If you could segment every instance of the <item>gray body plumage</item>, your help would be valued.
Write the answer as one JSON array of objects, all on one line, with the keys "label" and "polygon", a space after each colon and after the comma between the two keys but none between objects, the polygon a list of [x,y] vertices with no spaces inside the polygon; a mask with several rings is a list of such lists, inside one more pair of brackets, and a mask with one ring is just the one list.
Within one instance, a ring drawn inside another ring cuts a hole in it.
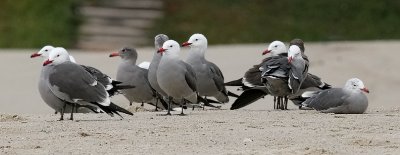
[{"label": "gray body plumage", "polygon": [[362,91],[356,90],[357,91],[341,88],[333,88],[317,92],[316,94],[308,99],[304,103],[303,101],[303,106],[313,108],[319,111],[329,113],[355,114],[359,114],[365,112],[368,106],[368,100],[366,96]]},{"label": "gray body plumage", "polygon": [[[41,72],[38,85],[38,89],[41,96],[41,97],[46,104],[53,109],[58,112],[61,112],[65,104],[65,112],[66,113],[70,113],[72,109],[72,106],[68,104],[66,105],[66,103],[56,96],[53,93],[50,89],[50,88],[47,81],[49,76],[49,70],[48,66],[43,66]],[[76,112],[79,113],[85,113],[92,112],[92,110],[83,107],[79,107]]]},{"label": "gray body plumage", "polygon": [[157,79],[160,86],[162,90],[168,94],[168,96],[172,97],[177,100],[185,99],[193,103],[197,103],[196,84],[196,76],[191,66],[184,62],[180,60],[167,57],[163,57],[160,62],[157,73]]},{"label": "gray body plumage", "polygon": [[224,78],[222,73],[218,67],[213,63],[208,61],[204,58],[205,57],[197,54],[199,53],[191,52],[186,60],[186,62],[192,67],[194,72],[195,72],[197,80],[196,85],[200,96],[210,96],[214,97],[220,102],[225,103],[229,101],[229,98],[228,98],[226,89],[224,85]]},{"label": "gray body plumage", "polygon": [[136,65],[137,54],[134,50],[135,53],[133,57],[122,57],[121,63],[119,64],[116,77],[117,81],[119,81],[123,83],[121,84],[128,85],[133,85],[136,87],[134,88],[121,90],[121,91],[126,98],[131,102],[143,103],[154,103],[156,102],[155,93],[153,89],[151,87],[147,77],[148,73],[148,71]]},{"label": "gray body plumage", "polygon": [[168,40],[168,36],[167,36],[163,34],[160,34],[155,37],[155,47],[157,50],[155,50],[153,57],[148,70],[148,80],[152,88],[161,95],[163,96],[167,96],[167,95],[160,87],[157,80],[157,72],[158,68],[161,58],[161,54],[158,54],[157,51],[158,49],[162,47],[163,43]]}]

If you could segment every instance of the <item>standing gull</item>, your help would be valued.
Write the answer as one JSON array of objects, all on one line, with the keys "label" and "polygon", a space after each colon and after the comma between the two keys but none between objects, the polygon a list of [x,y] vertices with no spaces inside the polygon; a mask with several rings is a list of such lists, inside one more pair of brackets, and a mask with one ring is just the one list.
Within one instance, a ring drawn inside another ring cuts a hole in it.
[{"label": "standing gull", "polygon": [[135,88],[120,90],[124,93],[123,94],[129,101],[131,106],[133,102],[142,103],[142,107],[144,103],[148,103],[157,107],[164,109],[161,105],[156,105],[158,102],[156,96],[156,92],[152,88],[148,80],[148,70],[140,67],[136,65],[138,55],[136,50],[131,48],[124,48],[119,51],[110,54],[110,57],[121,56],[121,62],[118,67],[117,72],[116,79],[121,82],[125,85],[134,85]]},{"label": "standing gull", "polygon": [[[180,48],[179,44],[173,40],[168,40],[162,45],[164,46],[157,51],[162,55],[157,72],[157,80],[160,87],[168,96],[169,100],[169,106],[170,108],[171,101],[176,100],[181,100],[182,105],[188,101],[194,104],[198,104],[198,99],[202,99],[197,94],[196,80],[196,76],[194,71],[192,67],[188,64],[182,61],[179,56]],[[170,110],[168,107],[167,115],[171,115]],[[183,108],[181,113],[183,116]]]},{"label": "standing gull", "polygon": [[[288,57],[284,57],[275,59],[271,59],[270,61],[264,63],[260,69],[262,72],[262,78],[263,82],[266,86],[271,95],[278,97],[278,101],[277,105],[281,105],[282,103],[284,104],[278,108],[283,109],[287,109],[288,96],[297,93],[300,87],[307,76],[308,70],[308,63],[302,58],[301,49],[297,45],[293,45],[289,47],[288,53]],[[285,99],[285,101],[282,100]]]},{"label": "standing gull", "polygon": [[303,102],[302,106],[312,108],[325,113],[351,114],[360,114],[365,112],[368,106],[368,100],[366,96],[363,92],[369,93],[369,90],[366,88],[361,80],[357,78],[353,78],[348,80],[343,88],[333,88],[321,91],[314,93],[312,97]]},{"label": "standing gull", "polygon": [[219,102],[223,103],[227,103],[229,100],[228,96],[228,92],[224,85],[224,77],[218,66],[213,63],[206,60],[205,57],[205,53],[207,49],[207,40],[205,36],[201,34],[193,34],[188,41],[182,44],[182,46],[190,46],[190,50],[188,55],[186,61],[193,69],[196,75],[197,79],[196,84],[197,90],[200,96],[206,96],[204,97],[210,96],[215,97]]},{"label": "standing gull", "polygon": [[[67,104],[64,109],[64,106],[66,103],[53,94],[47,84],[46,79],[48,79],[49,72],[48,67],[49,66],[43,66],[40,74],[38,86],[39,93],[41,97],[46,104],[57,112],[61,112],[63,110],[67,113],[71,113],[72,109],[72,105]],[[40,51],[31,55],[31,58],[40,57],[44,58],[45,60],[49,58],[49,54],[54,48],[55,47],[51,46],[48,45],[43,47]],[[91,107],[84,107],[80,106],[78,107],[77,107],[75,112],[80,113],[86,113],[91,112],[97,108]],[[61,120],[63,119],[63,115],[61,115]],[[71,61],[72,60],[72,56],[70,56]]]},{"label": "standing gull", "polygon": [[272,59],[272,58],[276,59],[277,58],[287,57],[287,51],[286,47],[284,43],[280,41],[275,41],[271,42],[266,50],[262,52],[262,55],[265,55],[270,54],[270,56],[264,59],[263,59],[261,63],[253,66],[253,67],[246,71],[245,75],[241,78],[240,79],[229,82],[228,82],[224,85],[231,86],[240,86],[243,91],[243,93],[235,100],[230,109],[232,110],[241,108],[250,104],[254,102],[263,97],[269,93],[267,89],[261,82],[261,72],[259,69],[264,63]]},{"label": "standing gull", "polygon": [[[50,89],[54,94],[56,96],[62,100],[72,104],[72,110],[70,119],[73,120],[73,112],[76,105],[87,105],[99,108],[111,116],[114,114],[121,116],[118,112],[122,112],[130,115],[134,115],[132,113],[118,106],[110,101],[109,95],[105,87],[101,83],[96,80],[96,78],[79,65],[75,63],[69,61],[69,55],[67,51],[63,48],[56,47],[52,50],[50,54],[48,59],[42,64],[49,67],[49,76],[47,80]],[[62,116],[65,111],[62,110]]]}]

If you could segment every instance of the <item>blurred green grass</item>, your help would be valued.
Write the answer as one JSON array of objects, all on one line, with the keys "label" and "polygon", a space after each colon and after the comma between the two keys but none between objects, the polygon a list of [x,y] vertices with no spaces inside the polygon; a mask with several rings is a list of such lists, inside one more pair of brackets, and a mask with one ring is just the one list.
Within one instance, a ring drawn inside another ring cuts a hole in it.
[{"label": "blurred green grass", "polygon": [[203,0],[196,1],[177,0],[165,0],[165,18],[158,20],[156,25],[149,34],[149,38],[153,38],[157,33],[164,33],[181,42],[186,40],[194,33],[201,33],[205,34],[211,44],[239,43],[269,42],[273,40],[279,40],[288,41],[294,38],[301,38],[307,41],[353,40],[400,39],[400,1],[390,0],[295,0]]},{"label": "blurred green grass", "polygon": [[18,47],[29,48],[27,47],[36,48],[41,47],[47,44],[58,46],[70,47],[75,44],[77,33],[77,28],[79,21],[79,16],[76,16],[75,11],[76,1],[72,0],[0,0],[0,47],[5,48],[11,48]]}]

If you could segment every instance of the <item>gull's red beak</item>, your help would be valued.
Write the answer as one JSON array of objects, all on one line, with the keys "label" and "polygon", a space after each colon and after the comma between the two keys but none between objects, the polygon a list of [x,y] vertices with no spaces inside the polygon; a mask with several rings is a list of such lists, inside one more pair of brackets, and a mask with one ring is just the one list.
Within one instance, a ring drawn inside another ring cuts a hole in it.
[{"label": "gull's red beak", "polygon": [[182,43],[181,47],[182,46],[183,47],[191,45],[193,43],[186,42]]},{"label": "gull's red beak", "polygon": [[43,66],[45,66],[52,63],[54,61],[50,61],[48,58],[43,64]]},{"label": "gull's red beak", "polygon": [[157,51],[158,54],[159,52],[162,56],[163,54],[166,50],[167,49],[161,48]]},{"label": "gull's red beak", "polygon": [[288,56],[288,63],[290,64],[292,62],[293,58],[291,55],[289,58]]},{"label": "gull's red beak", "polygon": [[271,50],[267,50],[269,49],[265,50],[262,54],[263,55],[265,55],[271,52]]},{"label": "gull's red beak", "polygon": [[366,88],[362,88],[361,91],[363,91],[367,93],[369,93],[369,90]]},{"label": "gull's red beak", "polygon": [[29,57],[34,58],[40,56],[42,56],[40,55],[42,54],[34,53]]},{"label": "gull's red beak", "polygon": [[109,57],[112,57],[119,56],[121,55],[117,52],[114,52],[110,54]]}]

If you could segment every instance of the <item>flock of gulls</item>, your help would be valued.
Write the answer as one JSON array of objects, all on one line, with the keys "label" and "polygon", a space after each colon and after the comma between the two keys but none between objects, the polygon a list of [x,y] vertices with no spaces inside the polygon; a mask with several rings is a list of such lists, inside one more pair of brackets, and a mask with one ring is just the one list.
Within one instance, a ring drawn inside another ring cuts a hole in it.
[{"label": "flock of gulls", "polygon": [[[229,102],[229,97],[236,98],[230,109],[232,110],[242,108],[268,95],[274,96],[274,109],[286,110],[289,99],[301,109],[314,109],[322,112],[335,113],[364,113],[368,106],[368,100],[365,94],[370,92],[360,79],[354,78],[349,79],[342,88],[332,88],[329,84],[322,82],[319,77],[308,72],[309,60],[305,53],[304,42],[300,39],[291,40],[288,49],[282,41],[273,41],[261,55],[270,55],[244,73],[244,77],[225,83],[223,74],[219,67],[205,58],[208,43],[206,37],[201,34],[193,34],[188,41],[181,44],[169,39],[167,35],[160,34],[155,37],[155,52],[151,62],[144,63],[137,65],[138,52],[132,48],[123,48],[117,52],[111,53],[109,57],[121,57],[121,62],[118,67],[115,80],[93,67],[78,64],[72,56],[62,47],[45,46],[39,52],[32,54],[31,58],[40,57],[45,58],[39,80],[39,92],[44,102],[53,109],[61,114],[60,120],[64,120],[64,113],[71,113],[70,119],[73,120],[73,113],[106,113],[111,116],[118,115],[122,118],[121,113],[133,116],[131,112],[113,103],[110,98],[115,95],[122,94],[129,100],[130,104],[134,103],[149,104],[155,106],[155,111],[166,110],[166,115],[171,115],[171,111],[181,111],[179,115],[184,115],[184,109],[191,108],[202,108],[206,107],[221,108],[215,105]],[[191,47],[185,60],[180,60],[180,47]],[[242,92],[239,96],[227,90],[226,86],[238,87]]]}]

